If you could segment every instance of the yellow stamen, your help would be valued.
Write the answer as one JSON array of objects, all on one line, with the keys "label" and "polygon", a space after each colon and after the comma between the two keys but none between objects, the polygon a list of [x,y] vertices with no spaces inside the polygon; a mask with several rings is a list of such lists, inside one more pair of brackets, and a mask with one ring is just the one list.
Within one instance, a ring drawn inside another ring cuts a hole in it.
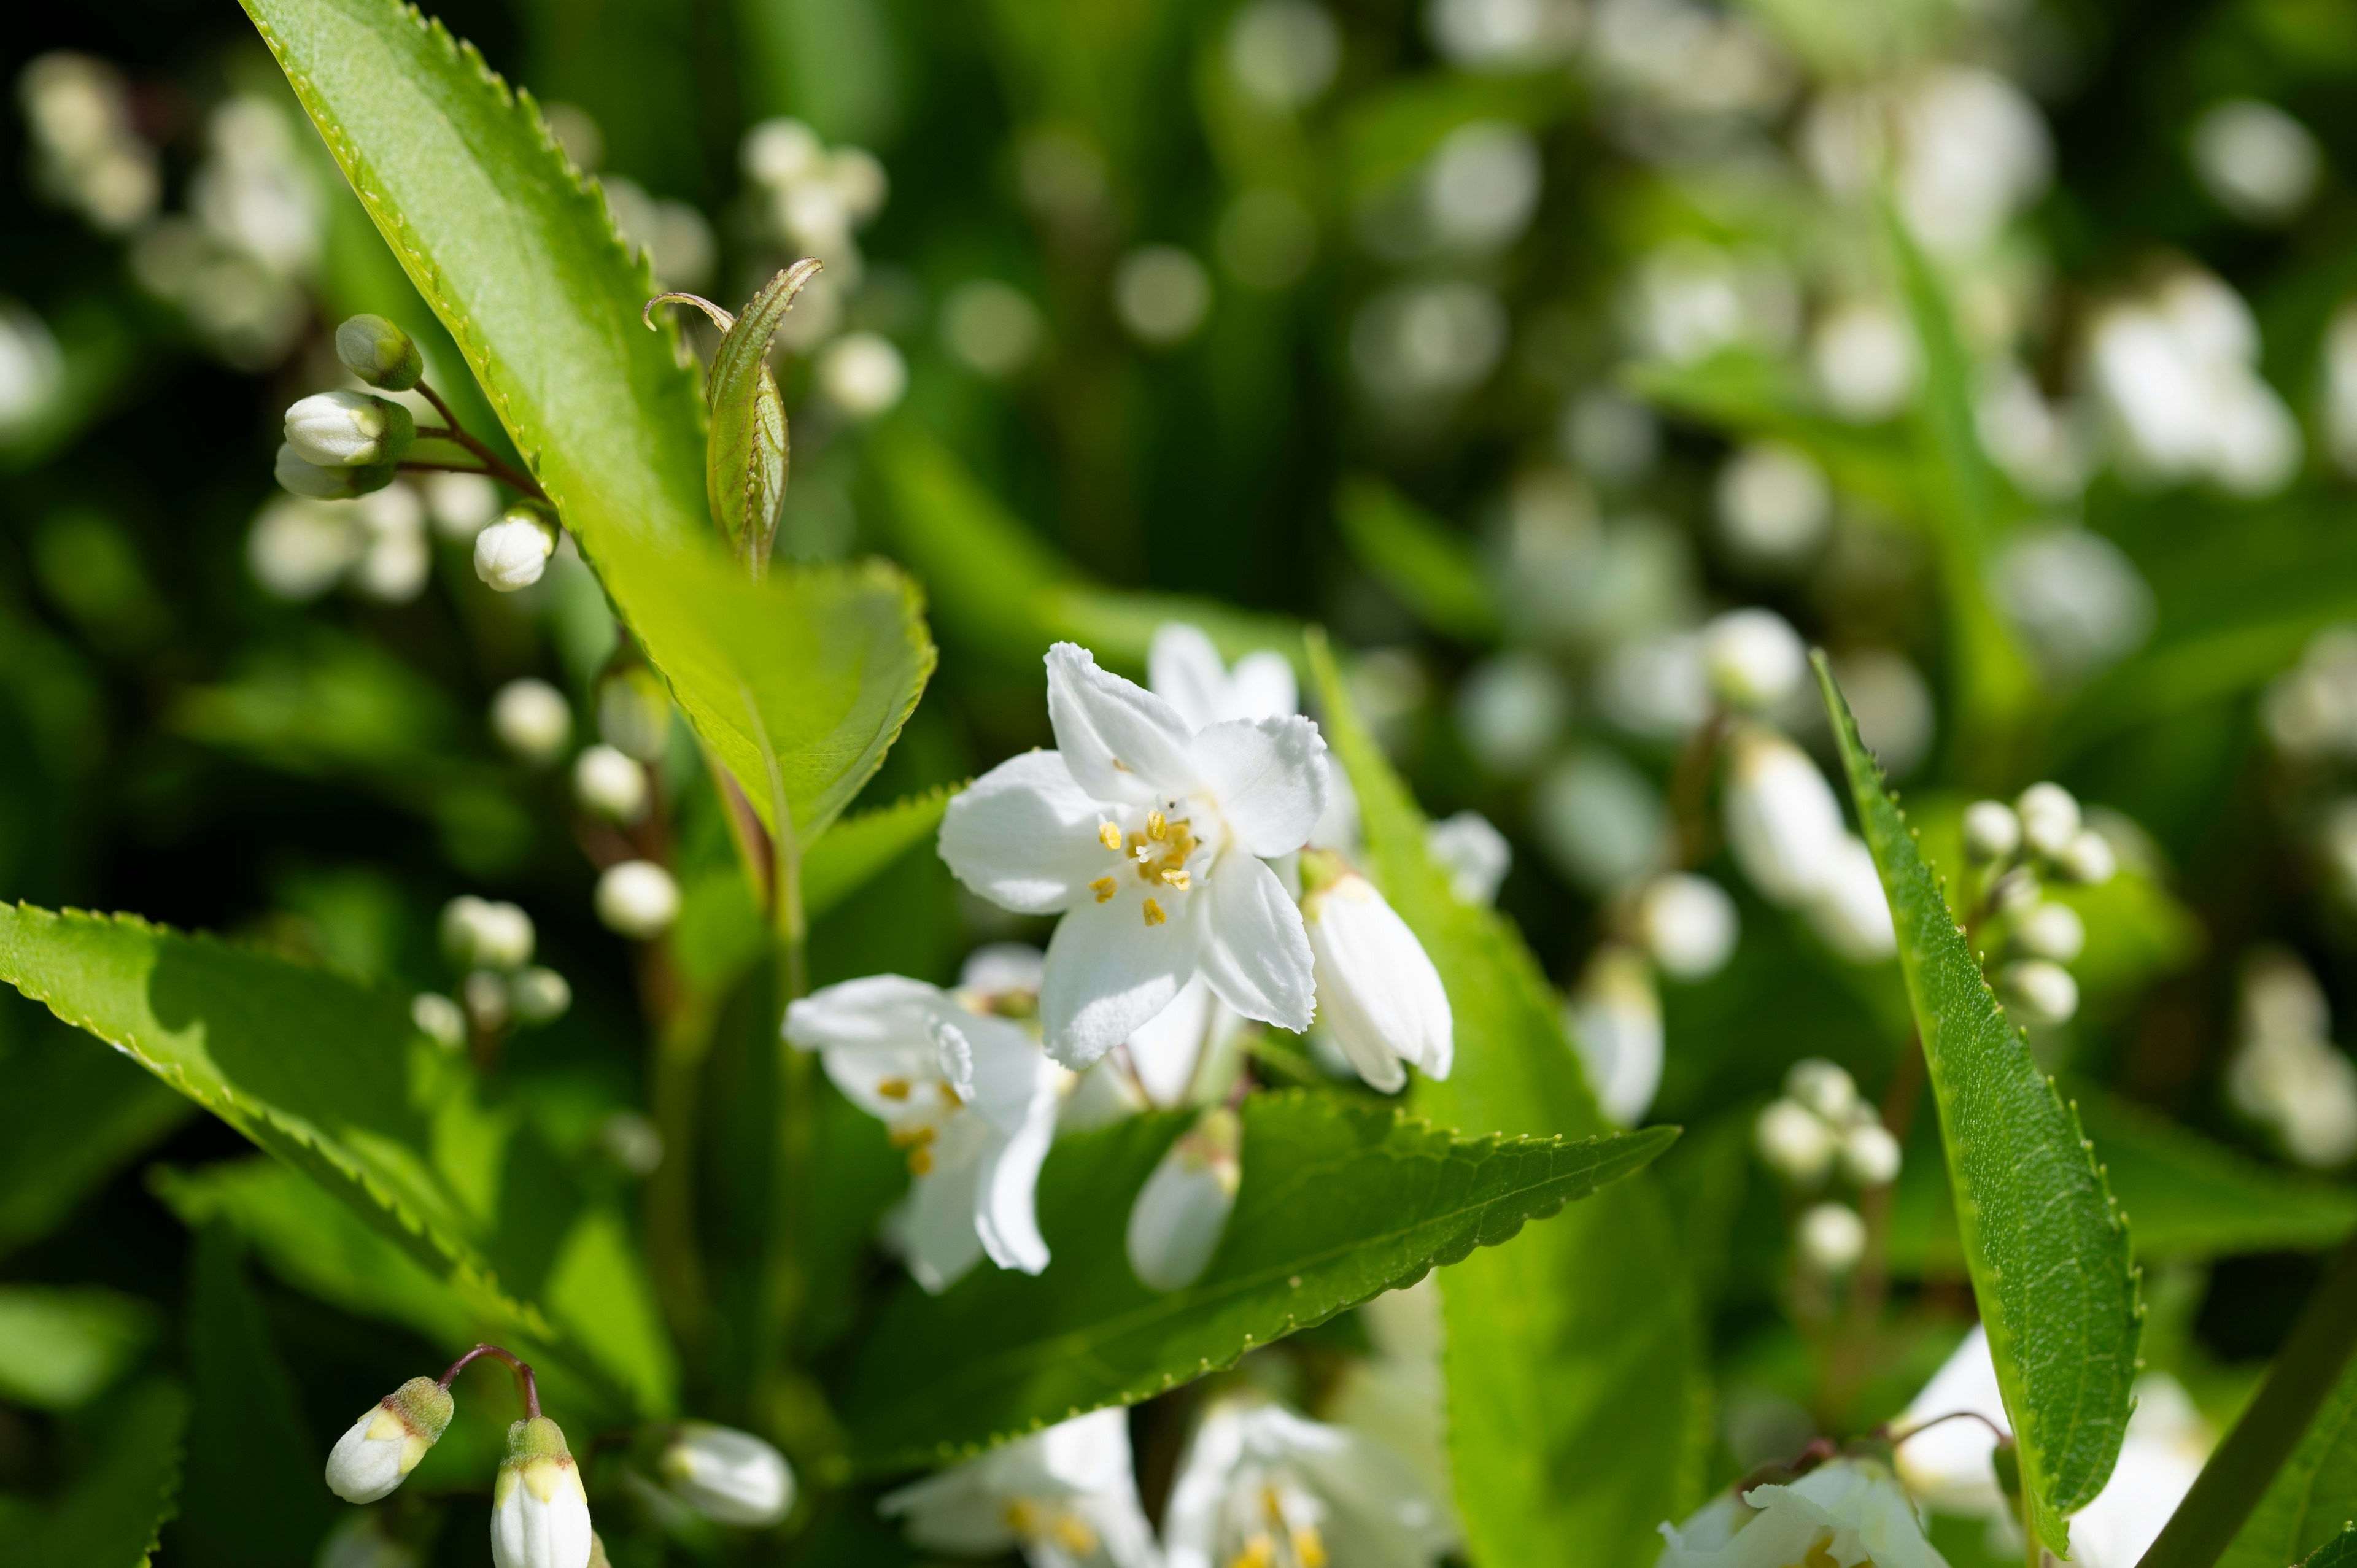
[{"label": "yellow stamen", "polygon": [[1036,1538],[1039,1522],[1038,1508],[1027,1500],[1017,1498],[1011,1501],[1006,1506],[1005,1520],[1011,1532],[1027,1540]]},{"label": "yellow stamen", "polygon": [[1159,926],[1165,922],[1167,916],[1154,898],[1148,897],[1144,901],[1143,913],[1146,925],[1150,928]]},{"label": "yellow stamen", "polygon": [[1090,885],[1095,896],[1095,901],[1099,903],[1107,902],[1114,897],[1117,890],[1117,884],[1112,876],[1104,876],[1096,879]]},{"label": "yellow stamen", "polygon": [[910,1127],[892,1128],[888,1135],[894,1147],[922,1146],[931,1143],[936,1137],[936,1129],[929,1124]]},{"label": "yellow stamen", "polygon": [[908,1166],[913,1176],[921,1176],[929,1175],[933,1166],[933,1157],[929,1148],[920,1145],[912,1149],[908,1156]]},{"label": "yellow stamen", "polygon": [[895,1077],[879,1080],[876,1087],[877,1093],[888,1100],[898,1101],[906,1100],[911,1091],[911,1085],[909,1079]]},{"label": "yellow stamen", "polygon": [[1326,1568],[1329,1559],[1319,1533],[1314,1527],[1302,1527],[1292,1531],[1291,1536],[1294,1551],[1302,1568]]},{"label": "yellow stamen", "polygon": [[1183,891],[1188,889],[1190,883],[1189,875],[1183,865],[1173,865],[1166,862],[1159,873],[1159,881],[1174,888]]},{"label": "yellow stamen", "polygon": [[1052,1532],[1057,1541],[1077,1556],[1086,1556],[1094,1552],[1099,1543],[1098,1535],[1087,1522],[1071,1511],[1063,1511],[1058,1515],[1052,1527]]},{"label": "yellow stamen", "polygon": [[1146,835],[1150,840],[1159,843],[1168,837],[1168,825],[1164,813],[1158,810],[1149,811],[1147,820]]},{"label": "yellow stamen", "polygon": [[1123,849],[1123,834],[1114,822],[1108,821],[1101,823],[1097,837],[1107,850],[1118,853]]},{"label": "yellow stamen", "polygon": [[1273,1539],[1266,1532],[1257,1532],[1251,1537],[1243,1550],[1230,1560],[1228,1568],[1275,1568],[1275,1552]]}]

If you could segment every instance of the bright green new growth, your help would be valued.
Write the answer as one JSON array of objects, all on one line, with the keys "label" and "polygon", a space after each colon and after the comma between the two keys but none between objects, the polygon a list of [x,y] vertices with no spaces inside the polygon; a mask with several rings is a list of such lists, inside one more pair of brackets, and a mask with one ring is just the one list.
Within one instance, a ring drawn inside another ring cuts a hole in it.
[{"label": "bright green new growth", "polygon": [[1863,828],[1891,908],[1905,979],[1936,1101],[1968,1267],[2018,1447],[2022,1476],[2038,1538],[2059,1552],[2067,1549],[2066,1516],[2093,1499],[2112,1473],[2132,1403],[2142,1316],[2125,1218],[2118,1213],[2078,1120],[2032,1058],[2026,1038],[2008,1023],[1863,742],[1821,652],[1812,658]]},{"label": "bright green new growth", "polygon": [[504,1467],[519,1467],[538,1461],[567,1462],[571,1457],[563,1432],[554,1421],[544,1416],[534,1416],[518,1420],[511,1424],[507,1436],[507,1450],[502,1463]]},{"label": "bright green new growth", "polygon": [[428,1443],[438,1441],[447,1427],[456,1408],[452,1394],[431,1378],[421,1376],[409,1380],[386,1399],[386,1403],[400,1416],[411,1431],[425,1437]]},{"label": "bright green new growth", "polygon": [[340,362],[361,381],[379,389],[396,392],[410,390],[423,376],[423,358],[415,343],[400,327],[380,315],[358,315],[341,323],[335,333],[335,348]]}]

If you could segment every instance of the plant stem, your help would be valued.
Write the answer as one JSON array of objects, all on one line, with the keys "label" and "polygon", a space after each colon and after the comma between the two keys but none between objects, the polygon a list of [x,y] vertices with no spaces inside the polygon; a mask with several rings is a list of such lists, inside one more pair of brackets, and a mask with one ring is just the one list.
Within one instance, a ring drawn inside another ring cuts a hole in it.
[{"label": "plant stem", "polygon": [[[445,422],[442,427],[423,427],[417,432],[421,438],[447,440],[474,454],[484,465],[482,472],[524,494],[544,502],[549,499],[533,479],[505,464],[488,446],[467,431],[447,402],[422,378],[414,388],[434,406]],[[447,471],[468,472],[478,471],[442,465],[404,463],[402,467],[439,467]]]},{"label": "plant stem", "polygon": [[488,1355],[501,1360],[510,1366],[518,1378],[528,1419],[538,1419],[542,1413],[534,1375],[530,1365],[504,1348],[487,1343],[479,1343],[452,1364],[437,1380],[440,1388],[447,1391],[459,1372],[474,1360]]}]

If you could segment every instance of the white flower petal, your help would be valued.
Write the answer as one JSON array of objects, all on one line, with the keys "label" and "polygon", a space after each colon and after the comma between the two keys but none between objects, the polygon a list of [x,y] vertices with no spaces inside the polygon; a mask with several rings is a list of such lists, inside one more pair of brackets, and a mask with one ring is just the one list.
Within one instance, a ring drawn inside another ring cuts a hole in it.
[{"label": "white flower petal", "polygon": [[[1065,915],[1050,940],[1042,982],[1040,1009],[1047,1054],[1064,1066],[1081,1071],[1167,1008],[1196,971],[1198,940],[1182,910],[1158,927],[1145,924],[1140,899],[1120,897],[1106,904],[1085,903]],[[1191,908],[1205,896],[1200,891],[1176,896]]]},{"label": "white flower petal", "polygon": [[1370,883],[1350,874],[1316,894],[1307,932],[1315,958],[1318,1008],[1340,1045],[1372,1084],[1397,1088],[1396,1062],[1370,1076],[1367,1067],[1388,1055],[1416,1065],[1433,1078],[1446,1078],[1453,1062],[1453,1015],[1439,974],[1413,932]]},{"label": "white flower petal", "polygon": [[1215,797],[1223,821],[1241,844],[1255,855],[1276,856],[1300,849],[1325,810],[1328,790],[1325,746],[1314,722],[1297,715],[1283,718],[1226,721],[1205,728],[1196,736],[1194,757],[1203,782]]},{"label": "white flower petal", "polygon": [[1035,914],[1056,913],[1084,898],[1086,883],[1105,872],[1109,856],[1095,834],[1105,814],[1101,805],[1080,788],[1061,754],[1036,750],[1011,758],[989,771],[949,802],[936,842],[939,853],[954,875],[971,890],[1007,909]]},{"label": "white flower petal", "polygon": [[1307,1030],[1312,1021],[1314,991],[1312,953],[1299,911],[1273,871],[1262,861],[1234,853],[1224,855],[1189,900],[1188,917],[1200,932],[1195,960],[1213,993],[1243,1016],[1298,1032]]},{"label": "white flower petal", "polygon": [[939,1018],[954,1014],[954,1006],[936,986],[895,974],[877,974],[825,987],[790,1004],[783,1024],[784,1038],[802,1049],[864,1049],[882,1047],[931,1051],[931,1026]]},{"label": "white flower petal", "polygon": [[[983,1171],[979,1147],[964,1151],[942,1146],[951,1141],[945,1137],[931,1146],[936,1159],[931,1170],[913,1182],[904,1207],[895,1217],[890,1237],[916,1281],[928,1293],[939,1294],[972,1269],[985,1255],[984,1241],[976,1229],[977,1194]],[[966,1125],[983,1132],[979,1122],[968,1122]]]},{"label": "white flower petal", "polygon": [[1154,1018],[1132,1032],[1126,1044],[1131,1064],[1140,1088],[1156,1106],[1168,1107],[1182,1104],[1197,1069],[1213,1003],[1210,990],[1200,975],[1189,982],[1170,1004]]},{"label": "white flower petal", "polygon": [[996,1134],[986,1144],[977,1168],[973,1224],[985,1251],[998,1266],[1037,1275],[1049,1263],[1049,1252],[1038,1227],[1035,1187],[1054,1133],[1059,1101],[1052,1078],[1044,1072],[1038,1079],[1044,1089],[1034,1096],[1026,1120],[1012,1135]]},{"label": "white flower petal", "polygon": [[1079,787],[1099,800],[1145,804],[1163,797],[1188,793],[1197,781],[1190,746],[1192,729],[1169,703],[1126,680],[1100,669],[1088,650],[1071,643],[1057,643],[1047,653],[1049,716],[1060,754]]},{"label": "white flower petal", "polygon": [[1182,622],[1165,622],[1155,631],[1146,662],[1152,693],[1165,699],[1188,725],[1199,729],[1232,715],[1222,711],[1228,693],[1229,678],[1225,666],[1209,637],[1198,628]]},{"label": "white flower petal", "polygon": [[1217,716],[1253,719],[1286,716],[1299,712],[1297,685],[1292,665],[1283,655],[1268,650],[1246,655],[1236,663],[1228,679],[1227,710]]},{"label": "white flower petal", "polygon": [[1025,1125],[1039,1090],[1042,1055],[1037,1043],[1017,1024],[997,1016],[970,1015],[935,1022],[932,1033],[943,1075],[973,1111],[1003,1133],[1012,1133]]}]

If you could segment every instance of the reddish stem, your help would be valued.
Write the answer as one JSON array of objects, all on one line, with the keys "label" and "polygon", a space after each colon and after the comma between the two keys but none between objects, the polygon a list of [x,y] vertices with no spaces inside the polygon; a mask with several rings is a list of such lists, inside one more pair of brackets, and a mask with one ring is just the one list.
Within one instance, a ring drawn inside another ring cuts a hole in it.
[{"label": "reddish stem", "polygon": [[[451,441],[476,456],[485,466],[481,471],[522,492],[545,502],[548,498],[534,480],[506,465],[488,446],[467,431],[446,401],[421,378],[414,389],[435,407],[445,422],[444,427],[424,427],[417,434],[423,438]],[[475,471],[437,465],[417,465],[421,467],[445,467],[447,471]]]},{"label": "reddish stem", "polygon": [[503,1348],[487,1343],[479,1343],[452,1364],[438,1380],[438,1386],[447,1391],[458,1373],[473,1361],[488,1354],[508,1364],[520,1380],[527,1419],[539,1419],[542,1413],[534,1375],[530,1365]]}]

